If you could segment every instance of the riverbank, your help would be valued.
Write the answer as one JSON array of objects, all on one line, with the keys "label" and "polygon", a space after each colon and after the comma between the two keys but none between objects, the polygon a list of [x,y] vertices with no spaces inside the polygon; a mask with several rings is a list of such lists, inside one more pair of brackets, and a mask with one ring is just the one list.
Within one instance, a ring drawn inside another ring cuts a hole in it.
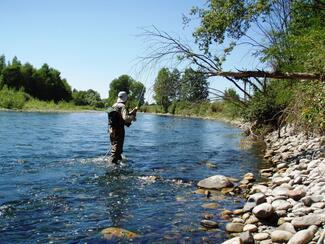
[{"label": "riverbank", "polygon": [[267,135],[264,140],[266,144],[265,159],[271,163],[272,167],[260,171],[262,181],[254,184],[250,182],[253,178],[246,180],[247,192],[246,196],[247,200],[243,208],[227,212],[232,221],[226,225],[226,230],[230,235],[235,237],[223,243],[259,243],[263,244],[272,243],[311,243],[318,244],[323,243],[324,239],[325,211],[325,165],[324,152],[325,138],[317,135],[308,135],[295,131],[292,127],[288,126],[281,129],[279,135],[277,130]]},{"label": "riverbank", "polygon": [[83,112],[86,113],[93,113],[104,112],[104,110],[83,109],[10,109],[0,108],[0,112],[19,112],[34,113],[32,112],[39,113],[79,113]]}]

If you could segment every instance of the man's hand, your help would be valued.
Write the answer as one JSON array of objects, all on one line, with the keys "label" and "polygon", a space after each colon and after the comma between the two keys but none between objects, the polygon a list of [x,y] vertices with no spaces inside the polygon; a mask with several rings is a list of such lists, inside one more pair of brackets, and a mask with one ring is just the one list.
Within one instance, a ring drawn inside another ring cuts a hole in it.
[{"label": "man's hand", "polygon": [[135,107],[130,113],[130,114],[135,115],[136,115],[138,108],[139,107]]}]

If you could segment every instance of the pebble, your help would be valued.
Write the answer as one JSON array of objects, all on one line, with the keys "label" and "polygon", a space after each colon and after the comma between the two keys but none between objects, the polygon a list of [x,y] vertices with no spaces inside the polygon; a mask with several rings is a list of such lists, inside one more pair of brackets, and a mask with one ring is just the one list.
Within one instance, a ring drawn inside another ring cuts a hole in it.
[{"label": "pebble", "polygon": [[239,233],[243,231],[244,224],[240,223],[228,223],[225,228],[227,232],[234,233]]},{"label": "pebble", "polygon": [[254,234],[253,238],[257,241],[261,241],[269,238],[270,235],[267,233],[262,233],[264,232],[260,233]]},{"label": "pebble", "polygon": [[[254,184],[252,182],[255,178],[249,173],[244,176],[242,183],[244,194],[248,194],[247,200],[242,209],[234,211],[238,217],[240,214],[245,226],[237,217],[232,224],[237,224],[241,225],[236,231],[240,230],[243,243],[254,243],[251,238],[252,232],[254,232],[253,238],[255,242],[260,244],[283,243],[295,244],[312,243],[321,243],[325,236],[323,228],[325,224],[325,165],[324,154],[325,136],[313,138],[311,132],[308,137],[304,134],[298,132],[290,125],[280,130],[281,137],[278,137],[278,132],[272,132],[265,137],[266,147],[265,158],[274,166],[260,170],[260,175],[265,178],[266,182]],[[237,232],[230,232],[236,234]]]},{"label": "pebble", "polygon": [[256,225],[252,224],[248,224],[243,227],[243,231],[256,232],[258,228],[257,227]]},{"label": "pebble", "polygon": [[271,238],[273,242],[280,242],[278,243],[284,242],[288,242],[293,235],[292,233],[287,231],[281,230],[276,230],[271,233]]}]

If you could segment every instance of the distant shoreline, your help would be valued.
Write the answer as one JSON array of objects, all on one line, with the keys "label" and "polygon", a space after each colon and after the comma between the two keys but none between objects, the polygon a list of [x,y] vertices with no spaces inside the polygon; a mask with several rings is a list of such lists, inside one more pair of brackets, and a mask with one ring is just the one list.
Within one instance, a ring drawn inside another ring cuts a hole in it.
[{"label": "distant shoreline", "polygon": [[32,112],[39,113],[82,113],[80,112],[89,113],[96,113],[105,112],[105,110],[90,110],[84,109],[86,110],[80,109],[75,110],[73,109],[69,110],[51,109],[32,109],[28,110],[22,109],[10,109],[0,108],[0,112],[27,112],[34,113]]}]

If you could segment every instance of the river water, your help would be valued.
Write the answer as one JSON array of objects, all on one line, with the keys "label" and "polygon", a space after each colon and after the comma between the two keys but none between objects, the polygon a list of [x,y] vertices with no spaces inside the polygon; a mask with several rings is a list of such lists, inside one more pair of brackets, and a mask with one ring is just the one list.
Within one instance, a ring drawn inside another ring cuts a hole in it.
[{"label": "river water", "polygon": [[[204,195],[194,193],[199,180],[217,174],[240,178],[247,172],[257,172],[261,164],[258,148],[242,149],[239,145],[242,138],[240,130],[224,123],[207,120],[140,114],[134,125],[126,129],[126,137],[124,153],[127,158],[119,167],[109,167],[103,158],[109,147],[107,132],[107,117],[105,113],[30,113],[0,112],[0,243],[76,243],[90,243],[107,242],[100,233],[102,229],[113,226],[122,228],[138,233],[140,237],[132,241],[141,243],[166,242],[191,242],[196,243],[207,237],[216,244],[228,238],[224,230],[225,221],[218,216],[224,208],[235,209],[243,205],[240,197],[218,196],[210,200]],[[220,227],[215,230],[206,230],[199,225],[205,213],[213,214]],[[206,209],[201,205],[216,201],[220,206],[216,209]]]}]

